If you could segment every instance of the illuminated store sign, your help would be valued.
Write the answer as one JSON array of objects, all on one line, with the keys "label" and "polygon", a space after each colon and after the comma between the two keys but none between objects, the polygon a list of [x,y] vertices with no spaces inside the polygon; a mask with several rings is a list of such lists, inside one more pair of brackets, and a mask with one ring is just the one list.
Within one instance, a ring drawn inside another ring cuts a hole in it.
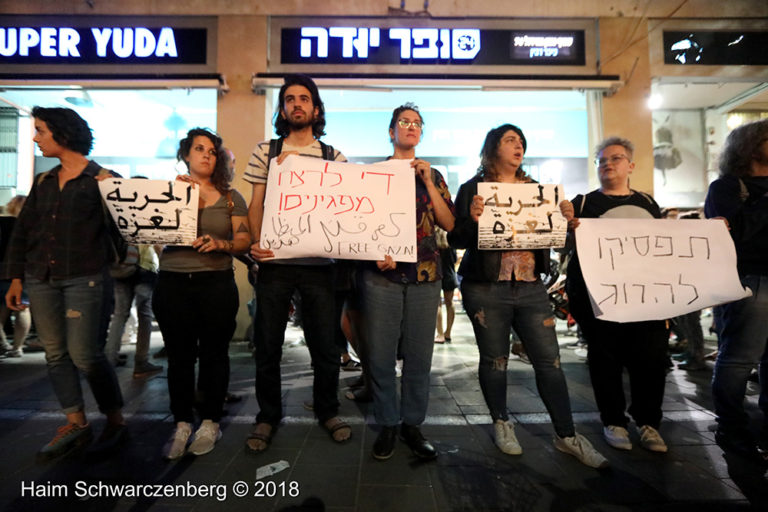
[{"label": "illuminated store sign", "polygon": [[531,31],[466,28],[416,28],[394,27],[389,28],[338,26],[327,27],[310,26],[298,28],[281,28],[281,64],[315,64],[322,63],[345,64],[406,64],[513,65],[585,65],[585,36],[582,30],[550,31]]},{"label": "illuminated store sign", "polygon": [[663,36],[665,64],[686,65],[768,65],[768,32],[746,31],[713,31],[697,30],[695,31],[664,31]]},{"label": "illuminated store sign", "polygon": [[0,64],[206,64],[207,30],[203,28],[138,27],[118,27],[100,26],[86,27],[20,26],[16,27],[0,26]]}]

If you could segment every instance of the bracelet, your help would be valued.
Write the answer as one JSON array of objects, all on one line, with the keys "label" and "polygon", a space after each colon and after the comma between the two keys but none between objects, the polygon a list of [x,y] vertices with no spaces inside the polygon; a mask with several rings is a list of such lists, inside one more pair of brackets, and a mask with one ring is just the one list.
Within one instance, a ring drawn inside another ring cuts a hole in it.
[{"label": "bracelet", "polygon": [[233,252],[234,245],[232,241],[230,240],[228,240],[227,243],[227,248],[228,252]]}]

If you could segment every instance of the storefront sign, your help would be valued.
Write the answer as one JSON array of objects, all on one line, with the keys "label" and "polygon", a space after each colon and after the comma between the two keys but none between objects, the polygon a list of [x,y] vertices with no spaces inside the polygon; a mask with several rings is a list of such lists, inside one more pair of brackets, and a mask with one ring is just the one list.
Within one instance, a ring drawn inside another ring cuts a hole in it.
[{"label": "storefront sign", "polygon": [[447,64],[500,66],[507,65],[575,65],[580,66],[585,64],[585,32],[581,30],[500,30],[469,27],[444,28],[440,27],[431,28],[328,26],[305,26],[300,28],[286,27],[281,30],[281,64],[317,63],[350,64]]},{"label": "storefront sign", "polygon": [[768,32],[762,31],[733,31],[696,30],[692,31],[664,31],[663,35],[664,53],[664,63],[678,65],[768,65],[768,53],[765,49],[768,45]]},{"label": "storefront sign", "polygon": [[160,65],[164,73],[215,72],[215,19],[183,17],[177,18],[73,17],[9,17],[0,17],[0,65],[3,73],[38,74],[57,72],[96,74],[100,73],[119,74],[140,73],[151,70],[154,74]]}]

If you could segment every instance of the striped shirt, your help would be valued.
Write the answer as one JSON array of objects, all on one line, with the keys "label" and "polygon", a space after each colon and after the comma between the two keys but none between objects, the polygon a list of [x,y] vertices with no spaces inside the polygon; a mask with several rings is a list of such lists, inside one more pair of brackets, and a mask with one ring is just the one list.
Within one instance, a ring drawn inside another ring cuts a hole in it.
[{"label": "striped shirt", "polygon": [[[269,166],[267,161],[269,154],[270,139],[259,143],[253,151],[249,160],[244,176],[245,181],[252,184],[266,184],[267,180]],[[296,151],[300,156],[322,158],[322,150],[319,141],[315,140],[311,145],[301,147],[288,145],[284,140],[281,152]],[[334,148],[334,161],[341,162],[347,162],[346,158],[341,152]]]}]

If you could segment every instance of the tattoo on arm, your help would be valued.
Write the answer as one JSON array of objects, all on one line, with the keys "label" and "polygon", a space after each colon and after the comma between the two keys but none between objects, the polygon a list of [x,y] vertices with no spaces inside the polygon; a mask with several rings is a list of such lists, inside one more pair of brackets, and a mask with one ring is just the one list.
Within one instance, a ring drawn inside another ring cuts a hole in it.
[{"label": "tattoo on arm", "polygon": [[237,229],[237,233],[248,233],[249,231],[248,225],[245,223],[243,222],[242,221]]}]

